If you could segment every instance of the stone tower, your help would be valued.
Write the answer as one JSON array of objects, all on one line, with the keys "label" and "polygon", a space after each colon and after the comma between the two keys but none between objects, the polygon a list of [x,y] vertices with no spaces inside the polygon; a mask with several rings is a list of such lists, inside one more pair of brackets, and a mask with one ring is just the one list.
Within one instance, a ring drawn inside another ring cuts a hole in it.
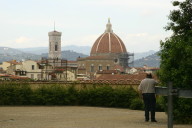
[{"label": "stone tower", "polygon": [[54,30],[54,31],[48,33],[49,39],[49,59],[61,59],[61,37],[62,33],[60,32],[58,32]]}]

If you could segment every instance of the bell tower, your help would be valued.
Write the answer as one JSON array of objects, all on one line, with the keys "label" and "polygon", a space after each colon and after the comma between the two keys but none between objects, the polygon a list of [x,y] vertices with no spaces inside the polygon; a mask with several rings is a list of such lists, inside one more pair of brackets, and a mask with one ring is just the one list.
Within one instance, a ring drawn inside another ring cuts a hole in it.
[{"label": "bell tower", "polygon": [[61,59],[61,37],[62,33],[55,30],[53,31],[48,33],[49,39],[49,56],[48,54],[49,59]]}]

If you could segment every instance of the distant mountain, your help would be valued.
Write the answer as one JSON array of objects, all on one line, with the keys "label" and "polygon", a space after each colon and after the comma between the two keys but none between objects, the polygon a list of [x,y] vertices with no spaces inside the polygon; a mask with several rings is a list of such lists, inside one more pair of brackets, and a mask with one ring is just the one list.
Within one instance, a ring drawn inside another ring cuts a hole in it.
[{"label": "distant mountain", "polygon": [[144,67],[142,66],[146,65],[150,67],[159,67],[160,65],[160,57],[158,55],[159,52],[157,52],[153,54],[146,57],[144,57],[140,59],[135,60],[134,63],[134,67]]},{"label": "distant mountain", "polygon": [[70,45],[62,47],[62,51],[63,50],[67,51],[65,50],[71,50],[78,53],[82,53],[86,55],[90,55],[91,47],[89,46],[77,46],[73,45]]},{"label": "distant mountain", "polygon": [[75,60],[79,57],[83,57],[81,58],[85,57],[89,56],[81,53],[79,53],[72,51],[68,51],[70,50],[66,51],[62,51],[62,57],[67,59],[68,60]]},{"label": "distant mountain", "polygon": [[153,54],[157,52],[158,51],[150,50],[146,52],[134,53],[134,60],[136,60],[140,59],[144,57],[146,57]]},{"label": "distant mountain", "polygon": [[48,47],[34,47],[30,48],[19,48],[17,49],[23,52],[28,53],[39,55],[41,55],[43,53],[47,53],[48,51]]},{"label": "distant mountain", "polygon": [[[71,53],[73,51],[77,53],[81,53],[86,55],[90,55],[91,47],[89,46],[79,46],[73,45],[70,45],[62,47],[62,51],[69,51],[70,49]],[[35,54],[40,55],[44,53],[48,53],[48,47],[36,47],[32,48],[19,48],[18,50],[22,51],[23,52]],[[140,59],[147,56],[154,54],[157,51],[151,50],[150,51],[138,53],[134,53],[134,60]]]},{"label": "distant mountain", "polygon": [[[90,53],[91,47],[89,46],[82,46],[68,45],[69,46],[65,46],[61,48],[63,52],[64,51],[69,51],[67,50],[73,51],[78,53],[82,53],[86,55],[89,55]],[[35,47],[31,48],[19,48],[18,50],[28,53],[30,53],[40,55],[44,53],[47,53],[48,51],[48,47]]]},{"label": "distant mountain", "polygon": [[13,55],[22,54],[23,52],[19,50],[7,47],[0,47],[0,54],[3,55]]},{"label": "distant mountain", "polygon": [[[40,60],[42,56],[43,57],[47,57],[48,55],[48,48],[44,47],[29,48],[25,48],[21,49],[20,50],[6,47],[0,47],[0,63],[4,61],[15,60],[20,61],[24,59],[25,60],[29,59],[36,60]],[[137,67],[141,67],[144,65],[150,66],[153,67],[159,67],[160,59],[156,52],[152,50],[149,51],[141,53],[135,53],[134,56],[134,66]],[[61,49],[71,49],[62,51],[62,57],[67,59],[68,60],[76,60],[79,56],[82,57],[87,57],[88,55],[82,53],[89,52],[91,48],[88,46],[76,46],[70,45],[72,46],[66,46]],[[76,52],[77,51],[81,52],[80,53]],[[73,50],[77,49],[74,52]]]},{"label": "distant mountain", "polygon": [[[24,52],[16,49],[5,47],[0,47],[0,63],[4,62],[5,61],[15,60],[19,61],[31,59],[32,60],[39,60],[43,57],[48,57],[48,53],[44,53],[40,55],[33,54]],[[79,56],[82,57],[87,57],[87,55],[80,53],[75,52],[67,50],[68,51],[62,51],[62,57],[67,59],[68,60],[76,60]]]},{"label": "distant mountain", "polygon": [[39,55],[37,55],[23,52],[19,50],[11,48],[5,47],[0,47],[0,63],[2,63],[4,61],[16,60],[19,61],[26,59],[38,60],[42,57]]},{"label": "distant mountain", "polygon": [[[72,51],[68,50],[66,51],[62,51],[62,58],[64,58],[68,60],[73,60],[73,61],[77,59],[79,57],[87,57],[87,55],[80,53],[79,53]],[[42,57],[48,57],[48,53],[44,53],[43,52]]]}]

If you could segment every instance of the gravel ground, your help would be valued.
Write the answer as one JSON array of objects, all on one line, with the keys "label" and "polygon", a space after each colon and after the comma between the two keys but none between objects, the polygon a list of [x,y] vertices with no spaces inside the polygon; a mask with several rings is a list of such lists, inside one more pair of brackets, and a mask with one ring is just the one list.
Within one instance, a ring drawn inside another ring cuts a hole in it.
[{"label": "gravel ground", "polygon": [[[72,106],[64,107],[46,107],[0,107],[0,128],[167,128],[167,117],[164,112],[157,112],[156,115],[157,123],[148,122],[144,122],[144,111],[138,111],[126,109],[109,108],[91,107],[70,107]],[[174,128],[192,128],[192,125],[174,125]]]}]

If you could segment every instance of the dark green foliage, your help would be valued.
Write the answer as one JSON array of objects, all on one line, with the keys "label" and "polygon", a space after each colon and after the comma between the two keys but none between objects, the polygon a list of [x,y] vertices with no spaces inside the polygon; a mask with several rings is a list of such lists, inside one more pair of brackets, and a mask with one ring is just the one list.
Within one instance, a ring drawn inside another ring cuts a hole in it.
[{"label": "dark green foliage", "polygon": [[[180,7],[176,10],[171,11],[170,15],[169,16],[170,22],[165,29],[167,30],[171,30],[173,31],[173,35],[165,40],[165,42],[161,41],[161,50],[160,54],[161,60],[160,70],[158,73],[159,77],[161,81],[165,86],[168,81],[171,81],[173,82],[174,87],[184,89],[192,89],[192,12],[192,0],[186,0],[182,2],[174,1],[172,6],[176,6]],[[192,109],[192,100],[190,99],[185,99],[173,97],[175,98],[174,103],[174,120],[179,123],[192,123],[191,111]]]},{"label": "dark green foliage", "polygon": [[156,111],[160,112],[164,112],[165,111],[164,107],[166,103],[163,97],[162,96],[158,96],[156,99]]},{"label": "dark green foliage", "polygon": [[131,103],[130,108],[134,110],[140,110],[144,109],[144,105],[142,99],[138,98],[136,98],[132,100]]},{"label": "dark green foliage", "polygon": [[138,95],[136,91],[134,89],[130,88],[124,88],[120,87],[116,88],[115,89],[110,86],[106,86],[105,85],[97,87],[93,86],[93,88],[85,88],[80,90],[79,95],[79,100],[81,105],[101,106],[108,107],[120,107],[129,108],[131,102],[130,102],[132,98],[136,97]]},{"label": "dark green foliage", "polygon": [[129,108],[132,102],[132,99],[138,97],[138,93],[132,88],[126,87],[118,87],[112,88],[111,86],[107,85],[95,85],[83,86],[79,89],[74,87],[76,86],[74,85],[70,86],[60,85],[43,85],[36,87],[24,84],[1,84],[0,87],[0,105],[80,105],[95,106],[114,107],[118,107]]},{"label": "dark green foliage", "polygon": [[115,97],[116,105],[115,107],[119,107],[121,106],[127,108],[125,107],[130,107],[132,99],[137,98],[135,97],[139,97],[138,93],[132,88],[120,88],[116,90],[115,91],[115,95],[116,93]]},{"label": "dark green foliage", "polygon": [[33,85],[29,85],[25,83],[17,84],[12,83],[10,84],[1,84],[0,87],[0,105],[79,105],[90,106],[111,107],[128,108],[138,110],[142,110],[143,108],[143,103],[141,99],[139,99],[139,94],[131,87],[121,86],[113,87],[109,85],[81,85],[79,89],[79,87],[75,87],[75,84],[69,85],[61,85],[57,84],[49,85],[41,85],[33,87]]},{"label": "dark green foliage", "polygon": [[8,84],[4,84],[0,85],[0,104],[3,105],[28,105],[30,104],[30,100],[32,95],[32,91],[28,84],[18,84],[12,83],[11,85]]},{"label": "dark green foliage", "polygon": [[174,116],[174,120],[178,123],[185,123],[192,124],[192,100],[190,99],[179,98],[175,97],[174,102],[174,106],[172,106],[176,109],[173,110],[174,115],[177,115],[175,116]]}]

